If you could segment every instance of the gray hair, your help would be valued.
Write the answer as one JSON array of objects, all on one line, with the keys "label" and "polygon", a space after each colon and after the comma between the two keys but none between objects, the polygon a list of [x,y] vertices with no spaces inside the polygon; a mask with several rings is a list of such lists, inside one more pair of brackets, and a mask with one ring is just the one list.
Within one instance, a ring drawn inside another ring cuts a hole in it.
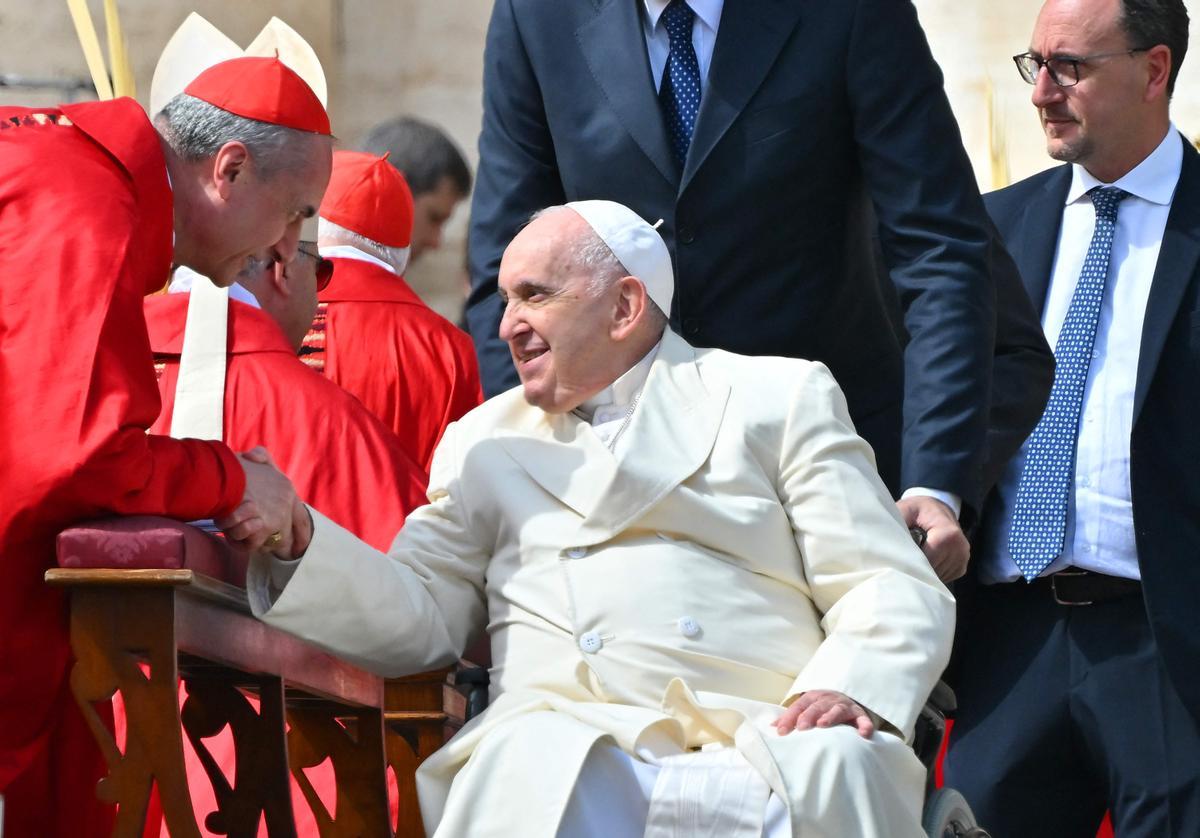
[{"label": "gray hair", "polygon": [[173,151],[185,161],[194,162],[211,158],[227,143],[237,141],[246,146],[257,170],[263,178],[270,178],[279,171],[303,168],[307,163],[310,145],[302,140],[309,133],[239,116],[182,92],[170,100],[154,119],[163,130],[164,138]]},{"label": "gray hair", "polygon": [[[598,296],[609,288],[618,280],[631,274],[628,269],[589,224],[579,235],[572,250],[572,266],[588,274],[587,291],[594,296]],[[565,211],[574,212],[569,206],[555,205],[536,211],[530,218],[530,223],[545,216],[558,214]],[[647,294],[646,300],[648,312],[652,321],[657,321],[665,325],[668,319],[658,306]]]},{"label": "gray hair", "polygon": [[410,254],[410,247],[386,246],[328,220],[323,217],[318,217],[318,240],[334,239],[343,244],[352,246],[383,261],[390,266],[399,274],[403,274],[406,270]]}]

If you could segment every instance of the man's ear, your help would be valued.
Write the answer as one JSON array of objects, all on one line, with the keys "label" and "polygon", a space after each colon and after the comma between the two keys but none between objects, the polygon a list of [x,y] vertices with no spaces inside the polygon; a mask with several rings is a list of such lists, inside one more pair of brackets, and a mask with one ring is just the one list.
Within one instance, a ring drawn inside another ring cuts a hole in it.
[{"label": "man's ear", "polygon": [[245,178],[250,169],[250,153],[244,144],[238,141],[231,141],[222,146],[217,152],[213,160],[212,177],[219,195],[224,199],[228,200],[234,183],[240,178]]},{"label": "man's ear", "polygon": [[1147,51],[1147,62],[1148,76],[1145,97],[1146,101],[1152,101],[1167,95],[1166,90],[1173,61],[1173,57],[1169,47],[1160,44],[1153,47]]},{"label": "man's ear", "polygon": [[647,294],[644,284],[638,279],[632,276],[626,276],[616,281],[617,297],[614,310],[613,322],[610,331],[611,337],[615,340],[622,340],[635,330],[644,318],[647,306]]},{"label": "man's ear", "polygon": [[292,280],[288,273],[287,265],[283,261],[276,260],[273,265],[270,281],[276,293],[282,298],[287,299],[293,294]]}]

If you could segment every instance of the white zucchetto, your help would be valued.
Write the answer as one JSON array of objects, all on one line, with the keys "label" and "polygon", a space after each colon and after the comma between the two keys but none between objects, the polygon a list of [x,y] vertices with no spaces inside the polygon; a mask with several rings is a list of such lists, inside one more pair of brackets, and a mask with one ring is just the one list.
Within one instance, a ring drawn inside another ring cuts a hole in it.
[{"label": "white zucchetto", "polygon": [[644,284],[649,297],[665,315],[670,316],[674,287],[674,276],[670,254],[664,241],[655,228],[626,206],[607,200],[573,201],[564,205],[580,215],[612,251],[628,272]]}]

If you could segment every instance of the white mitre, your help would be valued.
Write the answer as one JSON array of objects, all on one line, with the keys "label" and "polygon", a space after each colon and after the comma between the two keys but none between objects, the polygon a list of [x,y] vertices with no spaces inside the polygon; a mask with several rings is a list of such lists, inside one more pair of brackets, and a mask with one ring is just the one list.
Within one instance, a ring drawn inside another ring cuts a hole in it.
[{"label": "white mitre", "polygon": [[675,283],[671,257],[666,244],[655,228],[626,206],[606,199],[569,202],[565,205],[581,216],[612,251],[630,275],[640,280],[645,286],[649,297],[665,315],[670,316]]},{"label": "white mitre", "polygon": [[201,72],[218,63],[243,56],[276,57],[295,72],[308,84],[323,106],[327,106],[327,83],[320,61],[310,44],[293,29],[277,17],[273,17],[244,51],[231,39],[199,14],[192,12],[170,38],[161,55],[153,75],[149,103],[151,116],[157,115],[169,101],[184,90]]}]

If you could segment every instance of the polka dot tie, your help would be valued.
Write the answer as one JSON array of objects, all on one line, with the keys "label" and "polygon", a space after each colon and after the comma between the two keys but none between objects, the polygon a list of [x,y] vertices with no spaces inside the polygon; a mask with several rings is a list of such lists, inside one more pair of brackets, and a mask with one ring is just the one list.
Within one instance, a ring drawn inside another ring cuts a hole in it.
[{"label": "polka dot tie", "polygon": [[1056,371],[1047,407],[1030,438],[1016,496],[1009,541],[1010,554],[1026,581],[1032,581],[1061,554],[1065,543],[1066,516],[1074,469],[1078,426],[1109,265],[1119,203],[1128,194],[1116,187],[1096,187],[1089,191],[1096,212],[1095,227],[1085,260],[1055,347]]},{"label": "polka dot tie", "polygon": [[673,153],[680,166],[684,164],[696,122],[701,96],[701,88],[699,66],[692,40],[694,13],[684,0],[671,0],[660,19],[669,36],[670,48],[660,90],[660,99],[666,118]]}]

